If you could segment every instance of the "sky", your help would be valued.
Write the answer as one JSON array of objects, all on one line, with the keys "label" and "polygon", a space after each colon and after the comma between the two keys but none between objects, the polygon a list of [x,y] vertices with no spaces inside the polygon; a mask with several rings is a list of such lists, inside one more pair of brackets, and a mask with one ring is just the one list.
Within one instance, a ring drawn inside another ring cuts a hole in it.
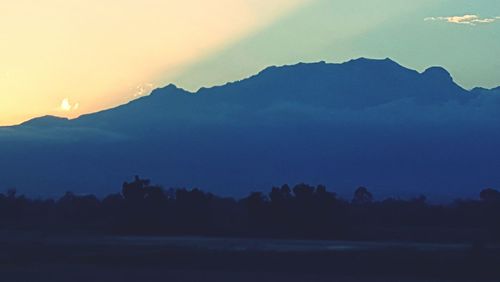
[{"label": "sky", "polygon": [[457,83],[466,88],[479,86],[490,88],[500,85],[500,0],[350,0],[124,0],[120,1],[104,0],[0,0],[0,125],[16,124],[37,116],[52,115],[74,118],[80,115],[116,106],[149,93],[152,89],[172,83],[192,91],[201,87],[222,84],[249,76],[270,65],[279,65],[318,61],[341,62],[360,57],[377,58],[390,58],[407,67],[421,71],[430,66],[440,65],[449,70]]}]

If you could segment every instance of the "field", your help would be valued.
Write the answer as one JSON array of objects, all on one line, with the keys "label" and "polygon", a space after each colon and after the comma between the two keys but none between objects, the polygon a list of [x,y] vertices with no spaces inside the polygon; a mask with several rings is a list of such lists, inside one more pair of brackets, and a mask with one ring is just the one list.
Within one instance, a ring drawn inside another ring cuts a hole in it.
[{"label": "field", "polygon": [[500,276],[500,249],[496,246],[487,246],[460,244],[453,245],[381,242],[300,241],[284,240],[204,238],[180,237],[117,237],[33,234],[21,234],[17,233],[3,233],[0,237],[0,269],[1,281],[137,281],[288,281],[354,281],[497,281]]}]

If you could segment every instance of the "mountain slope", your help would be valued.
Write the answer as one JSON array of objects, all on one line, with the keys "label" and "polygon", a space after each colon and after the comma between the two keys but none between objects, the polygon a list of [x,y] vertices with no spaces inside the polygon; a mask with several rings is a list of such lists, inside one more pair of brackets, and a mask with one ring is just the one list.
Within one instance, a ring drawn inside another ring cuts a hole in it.
[{"label": "mountain slope", "polygon": [[421,73],[405,68],[390,60],[357,59],[341,64],[316,63],[267,68],[255,76],[221,86],[201,89],[194,94],[171,85],[155,90],[149,95],[115,108],[69,120],[48,117],[32,120],[16,127],[0,128],[0,170],[4,172],[0,181],[8,187],[16,186],[22,191],[43,195],[70,190],[102,194],[118,190],[121,182],[135,174],[151,177],[157,182],[175,186],[195,186],[219,193],[241,196],[252,190],[267,190],[271,185],[300,182],[322,183],[332,186],[344,196],[358,185],[366,185],[381,195],[413,195],[424,193],[437,197],[474,195],[479,189],[500,184],[500,177],[497,172],[500,167],[500,122],[500,96],[496,90],[465,90],[453,82],[451,75],[444,68],[434,67]]}]

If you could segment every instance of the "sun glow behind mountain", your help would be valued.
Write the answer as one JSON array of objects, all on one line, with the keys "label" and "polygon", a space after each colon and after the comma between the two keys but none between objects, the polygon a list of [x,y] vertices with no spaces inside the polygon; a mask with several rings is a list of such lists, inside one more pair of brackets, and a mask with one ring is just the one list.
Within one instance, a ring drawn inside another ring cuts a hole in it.
[{"label": "sun glow behind mountain", "polygon": [[[242,0],[179,0],[165,1],[155,0],[133,1],[56,0],[46,1],[19,0],[0,2],[0,125],[17,123],[37,115],[52,114],[72,117],[121,103],[142,95],[162,75],[177,71],[185,65],[197,60],[267,25],[296,8],[307,0],[272,0],[268,1]],[[79,101],[72,105],[69,101]]]},{"label": "sun glow behind mountain", "polygon": [[426,0],[412,1],[390,0],[171,0],[126,0],[120,1],[102,0],[51,0],[47,1],[17,0],[13,1],[0,1],[0,126],[19,123],[38,116],[50,115],[74,117],[119,105],[149,94],[151,90],[171,83],[191,91],[244,78],[269,66],[321,61],[342,62],[361,57],[374,58],[390,58],[415,70],[422,71],[432,66],[441,66],[447,69],[460,86],[470,89],[479,86],[487,88],[497,87],[500,74],[500,60],[497,53],[500,48],[500,0]]}]

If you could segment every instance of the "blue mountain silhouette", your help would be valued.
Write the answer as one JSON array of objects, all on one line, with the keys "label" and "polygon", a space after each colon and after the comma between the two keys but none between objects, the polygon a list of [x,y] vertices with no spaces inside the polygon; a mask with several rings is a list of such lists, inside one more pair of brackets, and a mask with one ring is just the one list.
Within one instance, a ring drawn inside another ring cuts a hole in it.
[{"label": "blue mountain silhouette", "polygon": [[302,182],[326,184],[346,196],[358,185],[365,185],[382,196],[396,195],[409,196],[424,193],[436,198],[445,198],[475,195],[481,188],[500,185],[500,122],[500,94],[498,90],[477,88],[469,91],[458,86],[447,71],[440,67],[432,67],[421,73],[406,68],[389,59],[375,60],[361,58],[341,64],[317,63],[302,63],[290,66],[270,67],[251,77],[221,86],[201,89],[194,93],[170,85],[155,90],[149,95],[115,108],[87,115],[71,120],[48,116],[31,120],[17,126],[0,128],[0,165],[2,186],[18,188],[22,192],[41,195],[59,194],[68,190],[79,192],[103,194],[116,191],[123,180],[137,174],[153,178],[156,182],[174,186],[196,186],[217,193],[242,196],[253,190],[266,190],[273,185]]}]

